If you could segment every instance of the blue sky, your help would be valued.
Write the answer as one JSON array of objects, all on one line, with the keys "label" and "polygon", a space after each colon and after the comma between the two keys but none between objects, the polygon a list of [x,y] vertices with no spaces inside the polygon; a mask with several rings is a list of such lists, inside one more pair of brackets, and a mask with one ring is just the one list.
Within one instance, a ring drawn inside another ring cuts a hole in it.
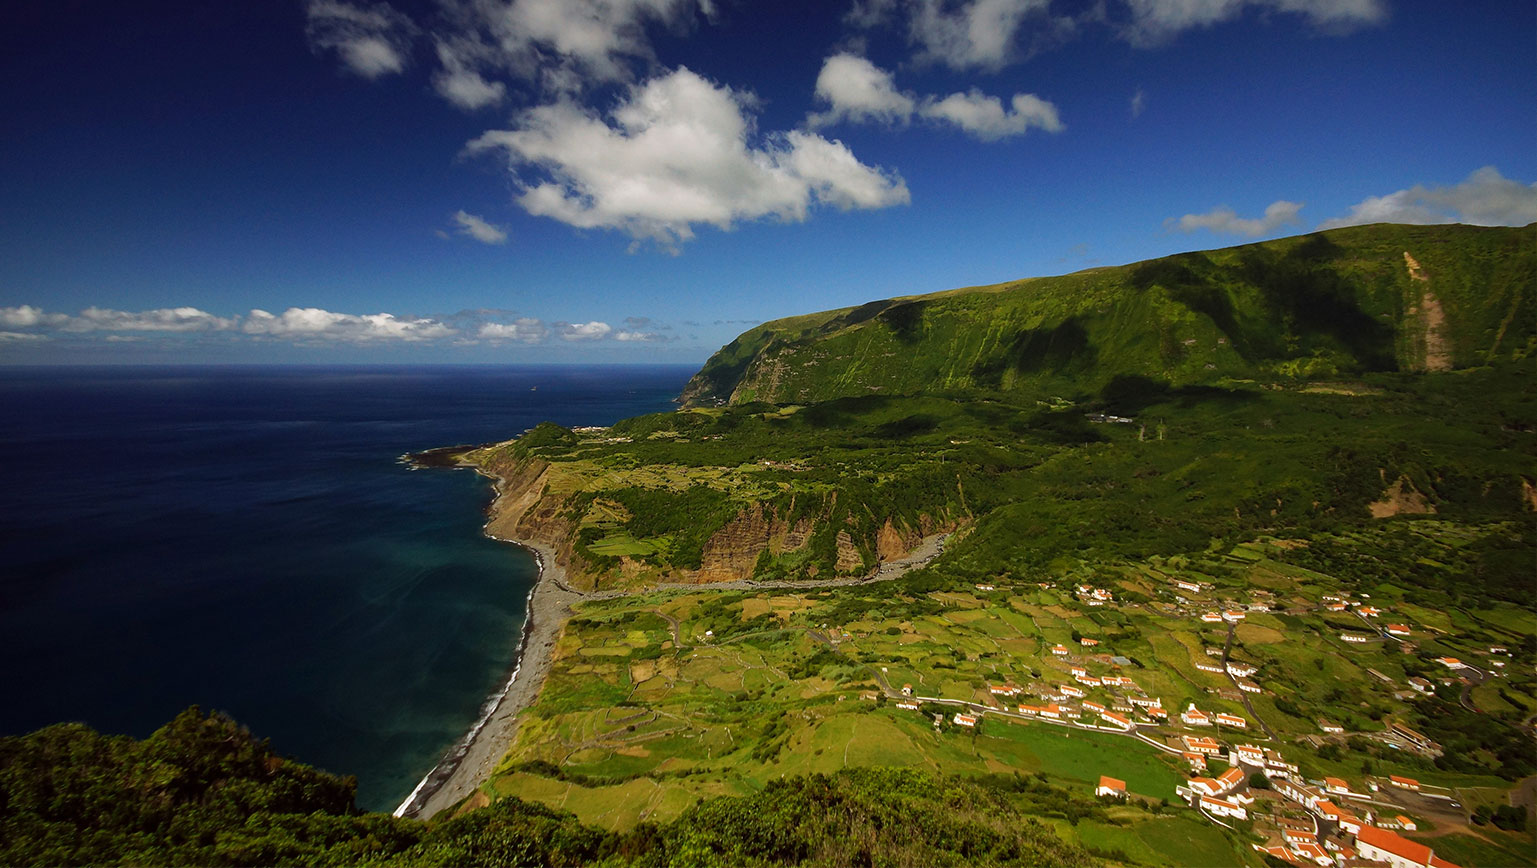
[{"label": "blue sky", "polygon": [[1537,220],[1537,11],[1530,2],[1439,3],[1396,0],[843,0],[780,3],[749,0],[273,0],[269,2],[121,4],[20,0],[0,12],[0,324],[0,362],[698,362],[754,322],[879,298],[1051,274],[1365,221],[1523,224]]}]

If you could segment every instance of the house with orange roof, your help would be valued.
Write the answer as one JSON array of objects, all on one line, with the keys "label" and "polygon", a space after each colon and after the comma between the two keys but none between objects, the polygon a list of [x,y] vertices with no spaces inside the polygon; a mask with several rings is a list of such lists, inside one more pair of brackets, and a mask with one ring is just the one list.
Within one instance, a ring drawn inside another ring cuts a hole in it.
[{"label": "house with orange roof", "polygon": [[1208,612],[1201,615],[1201,621],[1208,623],[1219,623],[1223,620],[1221,614],[1214,612]]},{"label": "house with orange roof", "polygon": [[1436,658],[1438,662],[1450,669],[1462,669],[1467,667],[1460,659],[1452,657],[1442,657]]},{"label": "house with orange roof", "polygon": [[1393,775],[1389,775],[1389,783],[1396,787],[1412,791],[1420,791],[1420,783],[1415,779]]},{"label": "house with orange roof", "polygon": [[1239,767],[1231,767],[1216,778],[1217,783],[1221,786],[1223,793],[1234,789],[1244,782],[1244,773]]},{"label": "house with orange roof", "polygon": [[1182,753],[1183,757],[1194,771],[1204,771],[1208,768],[1205,756],[1199,753],[1186,751]]},{"label": "house with orange roof", "polygon": [[1081,698],[1085,696],[1085,692],[1080,688],[1068,685],[1060,685],[1057,689],[1059,694],[1076,698]]},{"label": "house with orange roof", "polygon": [[1181,713],[1181,719],[1186,725],[1201,726],[1211,726],[1211,720],[1210,716],[1196,708],[1193,701],[1186,710]]},{"label": "house with orange roof", "polygon": [[1080,639],[1080,645],[1083,647],[1091,647],[1099,645],[1099,641],[1091,638],[1084,637]]},{"label": "house with orange roof", "polygon": [[1226,816],[1242,820],[1247,818],[1247,812],[1245,808],[1232,801],[1215,797],[1202,795],[1200,799],[1201,808],[1211,814]]},{"label": "house with orange roof", "polygon": [[1107,776],[1101,775],[1095,793],[1097,797],[1107,796],[1121,798],[1126,796],[1126,785],[1124,781]]},{"label": "house with orange roof", "polygon": [[1051,649],[1052,654],[1057,656],[1064,657],[1068,655],[1069,651],[1064,645],[1058,644]]},{"label": "house with orange roof", "polygon": [[1101,718],[1107,722],[1123,730],[1129,730],[1133,728],[1131,721],[1121,715],[1114,712],[1105,711],[1100,714]]},{"label": "house with orange roof", "polygon": [[953,718],[953,722],[957,725],[968,727],[975,727],[978,721],[977,717],[973,715],[969,715],[961,713],[956,713]]},{"label": "house with orange roof", "polygon": [[1347,795],[1351,793],[1348,782],[1342,779],[1335,777],[1324,777],[1327,792],[1336,794]]},{"label": "house with orange roof", "polygon": [[1221,749],[1216,739],[1208,737],[1202,737],[1182,736],[1182,740],[1187,751],[1210,756],[1220,755]]},{"label": "house with orange roof", "polygon": [[1247,722],[1245,718],[1238,716],[1219,712],[1215,715],[1215,719],[1218,724],[1239,728],[1247,728]]},{"label": "house with orange roof", "polygon": [[1314,863],[1324,868],[1333,865],[1334,861],[1316,842],[1299,842],[1291,848],[1301,858]]},{"label": "house with orange roof", "polygon": [[1411,635],[1410,629],[1407,625],[1397,624],[1391,624],[1386,626],[1386,632],[1391,635],[1395,636],[1406,637]]},{"label": "house with orange roof", "polygon": [[1362,858],[1367,860],[1386,863],[1394,868],[1460,868],[1454,864],[1435,856],[1432,848],[1424,844],[1406,839],[1390,831],[1365,825],[1356,836],[1356,846]]}]

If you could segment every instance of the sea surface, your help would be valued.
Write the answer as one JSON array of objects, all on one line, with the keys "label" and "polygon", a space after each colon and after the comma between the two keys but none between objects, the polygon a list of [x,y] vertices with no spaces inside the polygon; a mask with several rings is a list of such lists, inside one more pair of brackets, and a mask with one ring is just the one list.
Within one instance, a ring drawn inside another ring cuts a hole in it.
[{"label": "sea surface", "polygon": [[505,681],[514,659],[536,566],[531,554],[480,535],[491,484],[471,471],[412,470],[397,460],[403,453],[437,446],[505,440],[547,419],[569,426],[599,425],[671,407],[693,367],[454,367],[0,368],[0,685],[0,734],[19,734],[59,721],[82,721],[104,732],[146,736],[190,704],[226,712],[286,754],[333,772],[358,776],[361,806],[391,811],[476,719],[480,704]]}]

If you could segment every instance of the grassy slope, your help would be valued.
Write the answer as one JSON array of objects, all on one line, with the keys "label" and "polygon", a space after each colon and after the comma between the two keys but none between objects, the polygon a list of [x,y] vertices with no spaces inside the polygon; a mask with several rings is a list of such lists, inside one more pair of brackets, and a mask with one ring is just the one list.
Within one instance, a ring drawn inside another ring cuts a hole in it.
[{"label": "grassy slope", "polygon": [[[696,406],[727,401],[815,402],[846,396],[944,391],[1056,391],[1070,395],[1095,390],[1117,374],[1152,376],[1180,384],[1246,378],[1420,369],[1426,361],[1421,293],[1428,284],[1444,313],[1443,335],[1455,365],[1466,366],[1529,354],[1537,331],[1537,227],[1515,229],[1456,226],[1418,227],[1380,225],[1339,230],[1060,276],[890,300],[768,323],[748,331],[711,358],[685,391],[685,401]],[[1410,252],[1430,281],[1412,280],[1403,253]]]}]

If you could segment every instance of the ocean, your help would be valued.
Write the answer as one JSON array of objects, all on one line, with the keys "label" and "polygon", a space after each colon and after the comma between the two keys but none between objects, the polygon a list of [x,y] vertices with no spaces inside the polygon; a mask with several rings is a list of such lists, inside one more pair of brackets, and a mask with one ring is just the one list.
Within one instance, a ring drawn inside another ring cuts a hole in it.
[{"label": "ocean", "polygon": [[406,451],[506,439],[546,419],[570,426],[610,424],[622,418],[669,409],[694,368],[681,366],[445,367],[0,368],[0,635],[5,671],[0,734],[15,735],[60,721],[82,721],[104,732],[146,736],[190,704],[226,712],[285,754],[335,773],[357,775],[362,807],[391,811],[476,719],[479,707],[511,671],[536,565],[528,552],[481,536],[490,483],[470,471],[412,470],[397,460]]}]

